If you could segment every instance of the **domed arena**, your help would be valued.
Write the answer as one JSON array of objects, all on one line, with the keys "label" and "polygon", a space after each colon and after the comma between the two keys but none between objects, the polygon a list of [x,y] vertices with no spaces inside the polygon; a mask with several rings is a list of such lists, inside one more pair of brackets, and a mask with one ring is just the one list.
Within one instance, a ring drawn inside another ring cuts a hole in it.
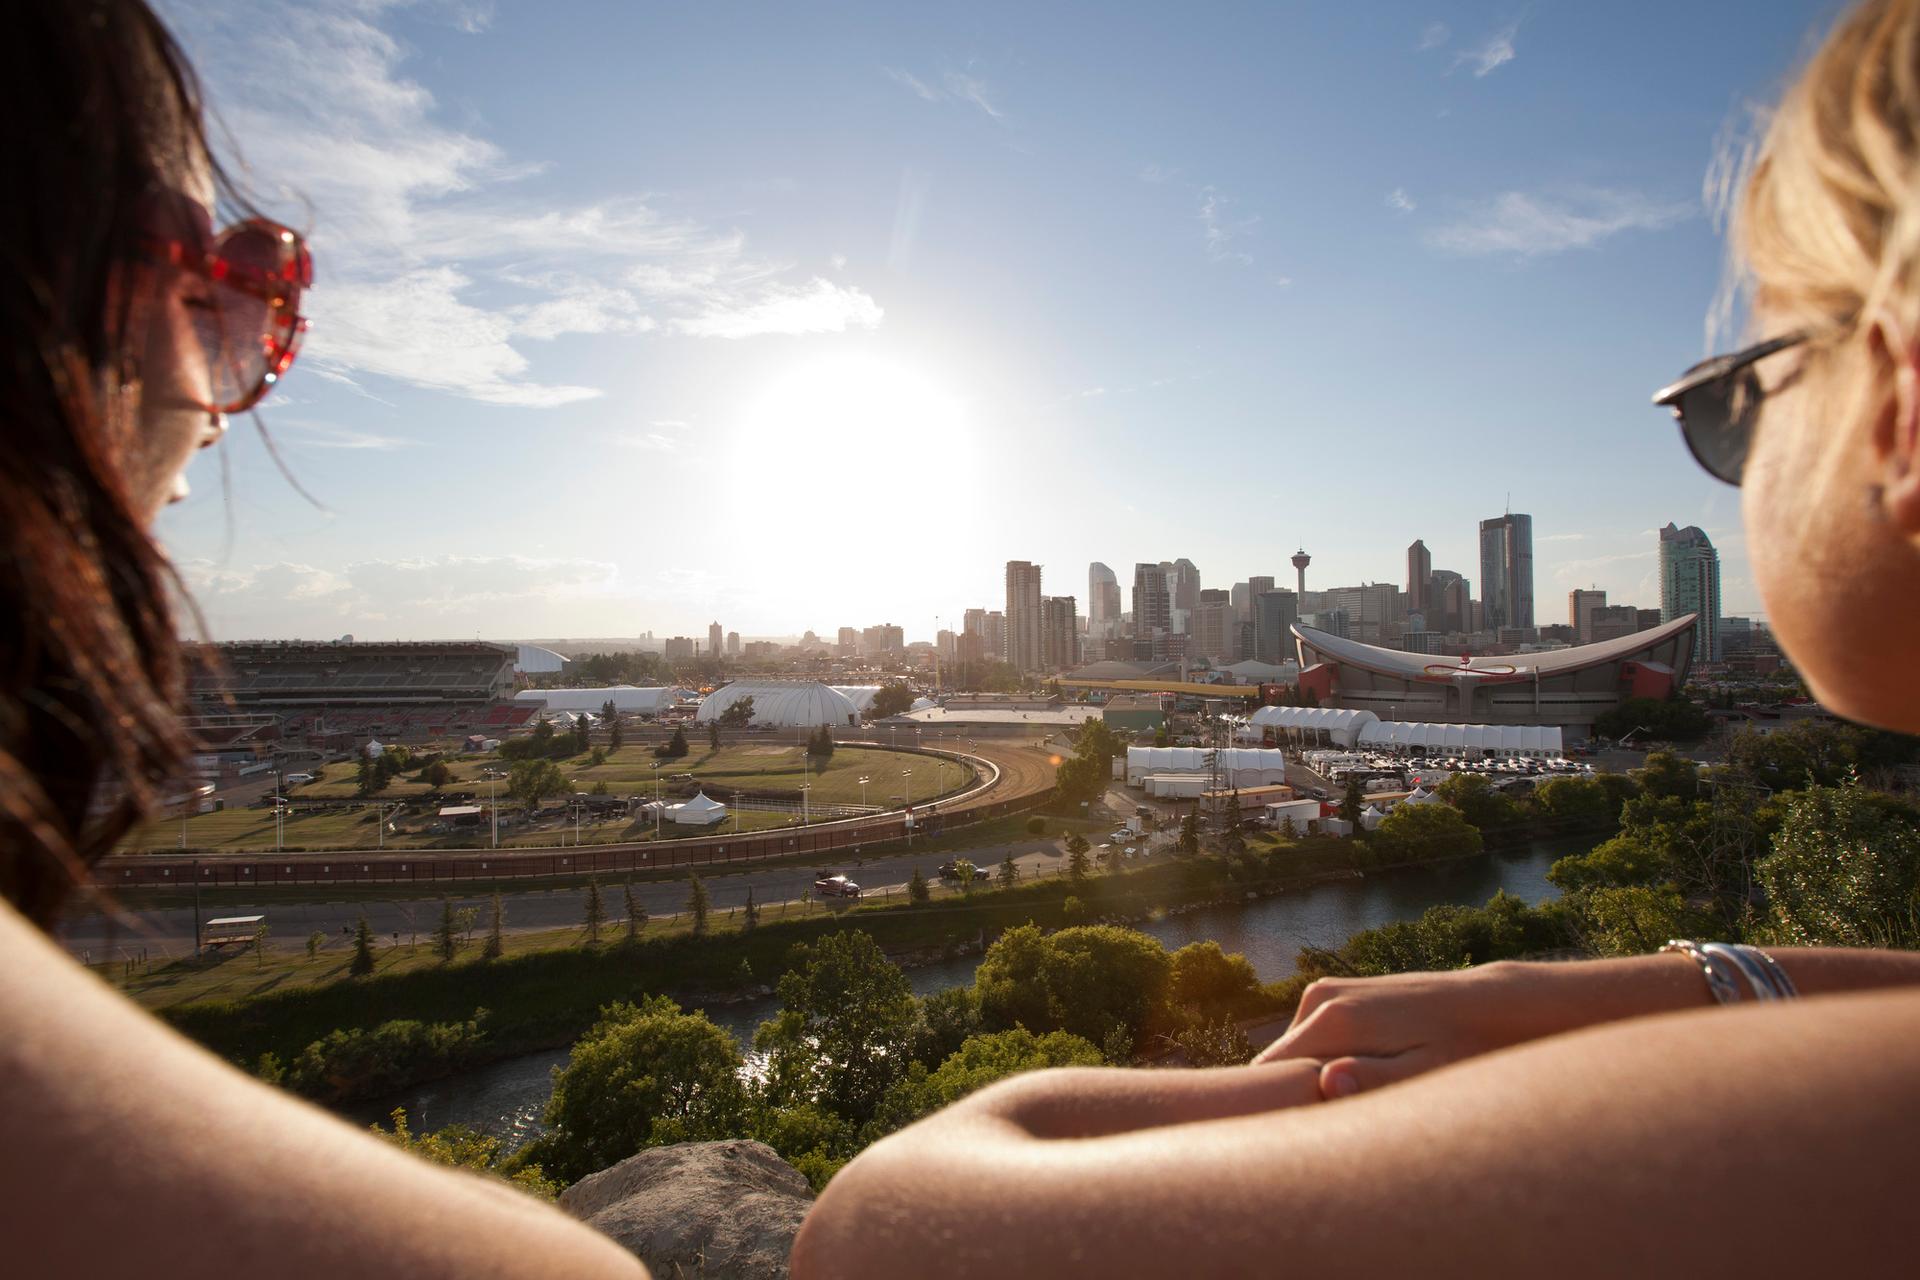
[{"label": "domed arena", "polygon": [[857,726],[861,720],[855,702],[836,689],[817,682],[741,682],[727,685],[710,694],[700,705],[695,719],[702,723],[716,721],[739,700],[749,697],[753,699],[752,725],[779,727]]}]

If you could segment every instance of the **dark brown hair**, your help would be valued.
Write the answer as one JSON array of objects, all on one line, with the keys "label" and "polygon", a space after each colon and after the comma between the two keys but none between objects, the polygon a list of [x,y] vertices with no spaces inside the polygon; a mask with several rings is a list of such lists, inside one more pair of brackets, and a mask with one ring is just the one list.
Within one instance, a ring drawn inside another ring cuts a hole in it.
[{"label": "dark brown hair", "polygon": [[140,205],[207,157],[198,84],[173,38],[142,0],[31,0],[10,9],[0,50],[0,145],[8,193],[0,204],[0,523],[6,539],[0,558],[0,892],[30,918],[49,923],[88,867],[183,780],[189,745],[179,719],[184,662],[169,605],[172,571],[151,536],[126,464],[138,425],[137,312],[123,283],[140,243]]}]

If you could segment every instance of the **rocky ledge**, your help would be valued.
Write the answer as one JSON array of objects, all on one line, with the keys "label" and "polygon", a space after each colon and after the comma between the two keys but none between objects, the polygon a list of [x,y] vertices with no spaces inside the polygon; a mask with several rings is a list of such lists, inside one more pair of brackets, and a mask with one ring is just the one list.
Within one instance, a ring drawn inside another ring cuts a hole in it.
[{"label": "rocky ledge", "polygon": [[814,1198],[806,1178],[763,1143],[746,1139],[654,1147],[586,1178],[562,1193],[559,1205],[640,1257],[656,1277],[697,1276],[724,1280],[787,1277],[789,1249]]}]

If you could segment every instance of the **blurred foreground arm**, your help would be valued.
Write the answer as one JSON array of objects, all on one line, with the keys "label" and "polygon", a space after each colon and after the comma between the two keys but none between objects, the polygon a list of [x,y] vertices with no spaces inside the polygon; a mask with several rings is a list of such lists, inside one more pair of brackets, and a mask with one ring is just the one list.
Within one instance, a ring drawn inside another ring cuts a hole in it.
[{"label": "blurred foreground arm", "polygon": [[[1308,986],[1288,1031],[1259,1055],[1258,1062],[1307,1059],[1323,1061],[1322,1089],[1327,1098],[1377,1088],[1466,1058],[1577,1029],[1649,1014],[1710,1007],[1714,1002],[1699,968],[1685,955],[1668,953],[1619,959],[1578,962],[1499,962],[1465,970],[1411,973],[1359,979],[1325,978]],[[1769,949],[1805,997],[1920,983],[1920,953],[1835,949]]]},{"label": "blurred foreground arm", "polygon": [[131,1006],[76,966],[31,924],[0,904],[0,1116],[0,1203],[7,1205],[6,1273],[19,1276],[264,1275],[279,1277],[382,1275],[417,1277],[645,1277],[638,1260],[584,1226],[500,1183],[432,1166],[231,1069]]},{"label": "blurred foreground arm", "polygon": [[1070,1105],[1082,1073],[1048,1071],[995,1086],[868,1149],[829,1184],[794,1248],[795,1276],[1313,1275],[1424,1274],[1615,1276],[1626,1274],[1867,1274],[1906,1267],[1904,1171],[1920,1135],[1910,1084],[1920,1066],[1920,994],[1899,992],[1714,1009],[1624,1021],[1477,1058],[1374,1094],[1259,1114],[1163,1123],[1145,1115],[1139,1127],[1061,1139],[1034,1122]]}]

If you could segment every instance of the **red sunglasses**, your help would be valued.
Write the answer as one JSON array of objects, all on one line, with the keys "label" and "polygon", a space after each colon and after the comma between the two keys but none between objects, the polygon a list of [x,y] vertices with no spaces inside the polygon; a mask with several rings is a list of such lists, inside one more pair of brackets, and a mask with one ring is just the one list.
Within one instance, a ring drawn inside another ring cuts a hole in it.
[{"label": "red sunglasses", "polygon": [[208,297],[189,301],[195,331],[209,362],[212,384],[208,412],[235,414],[255,406],[292,364],[309,323],[299,312],[301,296],[313,280],[311,256],[302,236],[289,228],[263,218],[249,218],[206,240],[146,236],[144,245],[152,259],[198,275],[211,285]]}]

